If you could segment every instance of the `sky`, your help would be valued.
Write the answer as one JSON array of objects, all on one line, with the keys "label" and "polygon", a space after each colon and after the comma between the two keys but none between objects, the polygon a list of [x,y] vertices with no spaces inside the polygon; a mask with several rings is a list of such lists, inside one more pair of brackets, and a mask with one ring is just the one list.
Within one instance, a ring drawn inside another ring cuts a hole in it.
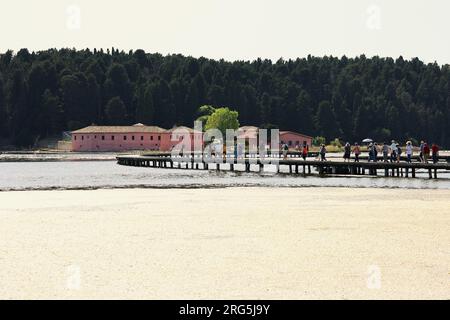
[{"label": "sky", "polygon": [[2,3],[0,14],[0,53],[10,49],[16,51],[25,47],[33,51],[65,47],[81,49],[90,48],[117,48],[125,51],[138,49],[165,54],[179,53],[196,57],[204,56],[209,58],[231,60],[252,60],[260,57],[274,60],[305,57],[309,54],[316,56],[328,55],[353,57],[364,54],[368,57],[376,55],[396,58],[401,55],[407,59],[417,57],[426,62],[436,62],[440,64],[450,64],[450,0],[444,0],[287,0],[60,0],[16,0]]}]

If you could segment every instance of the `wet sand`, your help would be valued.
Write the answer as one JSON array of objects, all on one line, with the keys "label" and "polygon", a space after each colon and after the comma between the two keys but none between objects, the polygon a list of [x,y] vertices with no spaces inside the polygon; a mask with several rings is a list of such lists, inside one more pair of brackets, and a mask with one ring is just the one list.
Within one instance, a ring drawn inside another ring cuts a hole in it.
[{"label": "wet sand", "polygon": [[178,299],[373,299],[450,299],[450,190],[355,189],[347,188],[228,188],[224,189],[132,189],[117,190],[0,192],[0,299],[20,298],[35,299],[59,298]]}]

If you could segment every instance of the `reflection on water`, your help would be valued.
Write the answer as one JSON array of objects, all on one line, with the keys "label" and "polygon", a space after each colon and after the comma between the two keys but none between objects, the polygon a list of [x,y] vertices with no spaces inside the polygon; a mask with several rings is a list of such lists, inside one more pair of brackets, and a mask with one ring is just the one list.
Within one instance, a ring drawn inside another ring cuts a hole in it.
[{"label": "reflection on water", "polygon": [[72,162],[10,162],[0,163],[0,191],[13,190],[79,189],[102,188],[149,187],[170,188],[196,188],[257,186],[272,187],[358,187],[450,189],[450,172],[441,173],[440,176],[447,179],[429,180],[424,172],[421,178],[414,179],[410,178],[332,177],[321,178],[317,176],[304,177],[299,175],[276,174],[268,172],[262,174],[256,173],[195,170],[161,169],[121,166],[112,161],[76,161]]}]

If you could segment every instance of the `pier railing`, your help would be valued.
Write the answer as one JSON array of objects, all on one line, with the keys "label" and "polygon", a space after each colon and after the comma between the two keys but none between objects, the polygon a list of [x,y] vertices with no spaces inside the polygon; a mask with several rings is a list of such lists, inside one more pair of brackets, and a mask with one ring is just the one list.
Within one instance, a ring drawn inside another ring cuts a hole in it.
[{"label": "pier railing", "polygon": [[[257,166],[259,172],[263,171],[265,165],[270,164],[275,166],[277,172],[280,172],[280,166],[284,166],[288,168],[290,174],[296,174],[309,175],[313,173],[313,168],[320,175],[367,175],[374,176],[383,175],[386,177],[410,177],[415,178],[419,171],[423,171],[428,173],[429,178],[438,178],[438,172],[450,171],[450,164],[445,161],[441,161],[435,164],[418,162],[409,163],[405,162],[367,162],[363,161],[357,162],[305,160],[292,156],[285,159],[276,154],[270,155],[266,158],[252,157],[246,157],[234,158],[234,156],[216,156],[206,157],[200,153],[174,157],[167,153],[162,154],[118,156],[117,158],[118,164],[132,166],[160,168],[176,168],[181,169],[206,170],[210,169],[236,171],[236,165],[240,164],[244,166],[246,172],[250,172],[252,165]],[[272,157],[276,157],[277,161],[273,163],[267,161]]]}]

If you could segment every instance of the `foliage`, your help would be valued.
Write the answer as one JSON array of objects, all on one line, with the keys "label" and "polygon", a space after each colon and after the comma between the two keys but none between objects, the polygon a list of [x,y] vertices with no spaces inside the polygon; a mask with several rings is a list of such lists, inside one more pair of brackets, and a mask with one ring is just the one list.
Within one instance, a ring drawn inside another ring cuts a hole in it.
[{"label": "foliage", "polygon": [[226,105],[237,111],[242,125],[261,125],[299,132],[313,136],[323,136],[327,141],[336,138],[353,142],[369,137],[377,141],[392,140],[405,141],[411,137],[450,147],[450,69],[448,65],[440,66],[435,63],[425,64],[417,58],[410,60],[361,56],[353,58],[319,57],[309,57],[293,60],[262,60],[229,62],[173,55],[150,54],[140,50],[125,52],[113,48],[106,50],[75,50],[67,49],[33,52],[23,49],[16,54],[10,51],[0,55],[0,138],[7,138],[18,146],[31,146],[36,139],[92,124],[105,125],[132,124],[138,122],[170,128],[175,124],[193,127],[193,121],[200,116],[197,112],[199,107],[205,105]]},{"label": "foliage", "polygon": [[319,136],[317,136],[313,138],[312,144],[315,146],[319,146],[326,143],[326,141],[325,137]]},{"label": "foliage", "polygon": [[233,129],[235,130],[239,128],[238,113],[237,111],[233,111],[226,107],[221,108],[217,108],[207,119],[205,126],[205,130],[214,129],[219,129],[222,133],[224,138],[226,135],[226,129]]},{"label": "foliage", "polygon": [[213,106],[208,105],[204,105],[199,108],[198,113],[200,115],[197,119],[197,121],[201,121],[202,123],[202,127],[206,127],[205,126],[208,119],[216,110]]},{"label": "foliage", "polygon": [[330,142],[330,145],[335,147],[340,148],[342,147],[342,142],[337,138],[334,139],[334,140]]}]

